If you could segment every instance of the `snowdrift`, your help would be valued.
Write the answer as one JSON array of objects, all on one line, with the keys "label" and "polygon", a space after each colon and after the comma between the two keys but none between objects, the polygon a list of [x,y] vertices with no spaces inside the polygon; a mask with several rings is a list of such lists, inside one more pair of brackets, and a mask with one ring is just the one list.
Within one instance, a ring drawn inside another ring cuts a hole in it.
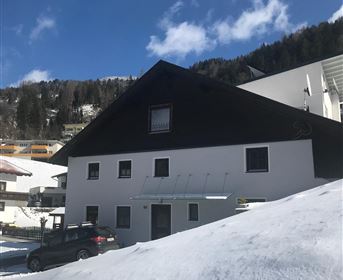
[{"label": "snowdrift", "polygon": [[100,256],[74,263],[48,271],[29,275],[24,279],[77,280],[90,280],[99,279],[103,280],[150,279],[185,279],[189,280],[214,279],[246,280],[257,279],[272,280],[279,279],[342,279],[342,190],[343,180],[334,182],[276,201],[267,203],[250,211],[194,229],[186,231],[155,241],[137,244],[131,247],[106,253]]}]

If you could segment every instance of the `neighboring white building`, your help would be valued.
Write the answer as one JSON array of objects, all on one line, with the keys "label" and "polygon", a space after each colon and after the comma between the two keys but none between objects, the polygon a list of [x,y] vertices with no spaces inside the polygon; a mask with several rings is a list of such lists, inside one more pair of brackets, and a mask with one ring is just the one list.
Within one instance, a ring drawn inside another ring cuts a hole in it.
[{"label": "neighboring white building", "polygon": [[[269,75],[262,75],[252,81],[239,85],[238,87],[299,109],[304,109],[304,105],[308,107],[309,112],[341,122],[341,110],[340,105],[343,101],[343,54],[326,59],[320,60],[316,62],[308,64],[289,70]],[[308,82],[310,85],[311,96],[306,92],[308,88]]]},{"label": "neighboring white building", "polygon": [[[16,211],[18,207],[26,207],[28,203],[30,189],[41,186],[49,186],[57,189],[59,181],[51,177],[59,173],[66,172],[67,168],[65,167],[42,162],[10,157],[0,156],[0,222],[7,223],[12,223],[15,221]],[[62,200],[64,195],[60,195]],[[6,167],[8,166],[12,166],[12,168]]]},{"label": "neighboring white building", "polygon": [[68,165],[68,172],[65,223],[79,223],[86,220],[112,227],[117,233],[120,241],[124,246],[161,237],[218,220],[235,214],[239,199],[246,198],[249,202],[274,200],[342,177],[343,129],[340,123],[305,112],[246,91],[202,76],[177,66],[161,61],[150,70],[106,110],[60,150],[51,160],[55,163]]},{"label": "neighboring white building", "polygon": [[0,224],[9,224],[14,222],[15,218],[15,214],[17,207],[23,207],[27,205],[28,193],[17,192],[16,184],[17,178],[23,176],[32,176],[32,173],[3,159],[0,158]]}]

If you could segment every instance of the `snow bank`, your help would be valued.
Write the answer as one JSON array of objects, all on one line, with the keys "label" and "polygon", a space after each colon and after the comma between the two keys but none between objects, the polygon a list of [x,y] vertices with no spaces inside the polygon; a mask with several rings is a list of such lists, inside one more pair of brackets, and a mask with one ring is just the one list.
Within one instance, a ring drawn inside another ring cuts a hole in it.
[{"label": "snow bank", "polygon": [[180,233],[155,241],[137,244],[131,247],[115,251],[93,258],[48,271],[28,276],[26,279],[40,280],[44,279],[57,280],[62,279],[84,280],[99,279],[103,280],[152,279],[182,279],[193,280],[210,279],[228,279],[232,280],[259,279],[269,280],[282,279],[314,279],[319,280],[342,279],[342,180],[335,182],[276,201],[268,203],[244,213],[207,225]]}]

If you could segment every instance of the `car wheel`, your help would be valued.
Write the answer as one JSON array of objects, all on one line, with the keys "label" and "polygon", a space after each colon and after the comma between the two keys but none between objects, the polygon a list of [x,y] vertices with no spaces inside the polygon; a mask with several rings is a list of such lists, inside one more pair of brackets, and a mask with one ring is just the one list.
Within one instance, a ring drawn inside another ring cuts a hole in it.
[{"label": "car wheel", "polygon": [[43,268],[41,267],[41,263],[39,259],[38,258],[34,258],[30,260],[29,265],[29,269],[33,272],[37,272],[42,270]]},{"label": "car wheel", "polygon": [[77,254],[77,260],[85,259],[89,258],[90,255],[88,251],[86,250],[80,250]]}]

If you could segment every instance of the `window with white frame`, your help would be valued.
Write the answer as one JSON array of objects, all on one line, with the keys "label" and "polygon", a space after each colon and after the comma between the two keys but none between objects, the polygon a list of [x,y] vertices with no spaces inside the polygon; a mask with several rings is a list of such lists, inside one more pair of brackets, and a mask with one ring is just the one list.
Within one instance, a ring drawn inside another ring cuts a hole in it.
[{"label": "window with white frame", "polygon": [[168,177],[169,175],[169,158],[158,158],[154,160],[154,177]]},{"label": "window with white frame", "polygon": [[117,206],[116,211],[116,227],[119,228],[130,228],[131,220],[131,207],[129,206]]},{"label": "window with white frame", "polygon": [[121,160],[123,161],[119,161],[119,165],[118,176],[120,178],[131,178],[132,162],[131,160]]},{"label": "window with white frame", "polygon": [[198,203],[189,203],[188,206],[188,220],[191,221],[198,221],[199,219],[199,207]]},{"label": "window with white frame", "polygon": [[6,191],[6,188],[7,182],[0,182],[0,191]]},{"label": "window with white frame", "polygon": [[246,172],[252,173],[257,172],[268,172],[269,170],[269,164],[268,147],[253,147],[251,148],[246,148]]},{"label": "window with white frame", "polygon": [[166,132],[170,131],[171,127],[171,105],[159,105],[157,106],[152,106],[151,105],[149,115],[150,113],[150,118],[149,131],[152,132]]},{"label": "window with white frame", "polygon": [[88,163],[88,179],[90,180],[94,180],[99,179],[99,163]]}]

